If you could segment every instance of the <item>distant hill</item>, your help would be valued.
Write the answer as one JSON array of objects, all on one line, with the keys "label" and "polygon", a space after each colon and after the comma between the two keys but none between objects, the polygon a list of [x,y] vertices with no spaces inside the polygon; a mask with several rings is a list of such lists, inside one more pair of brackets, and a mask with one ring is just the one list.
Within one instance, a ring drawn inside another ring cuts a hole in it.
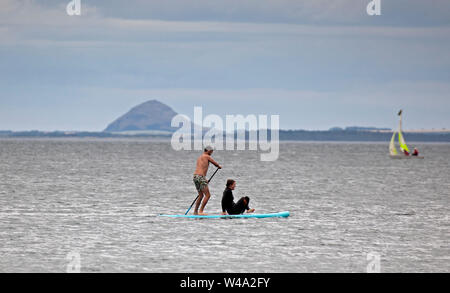
[{"label": "distant hill", "polygon": [[[162,137],[167,138],[172,136],[173,132],[179,129],[179,127],[171,127],[172,118],[178,114],[172,108],[156,100],[150,100],[135,107],[108,125],[106,129],[102,132],[72,131],[40,131],[36,130],[28,131],[18,131],[0,130],[0,138],[7,137],[98,137],[102,138],[119,137]],[[290,141],[381,141],[388,143],[392,135],[392,130],[388,128],[365,127],[357,126],[345,127],[347,128],[335,127],[325,131],[297,130],[280,130],[279,135],[279,140]],[[404,135],[407,141],[442,142],[450,142],[450,131],[446,129],[434,130],[404,131]],[[203,135],[210,128],[202,128]],[[194,129],[194,125],[191,121],[191,130]],[[250,133],[246,130],[246,139]],[[269,131],[267,137],[271,136]]]},{"label": "distant hill", "polygon": [[135,107],[108,125],[104,132],[119,132],[142,131],[174,131],[178,128],[171,128],[171,119],[178,114],[170,107],[156,100],[150,100]]}]

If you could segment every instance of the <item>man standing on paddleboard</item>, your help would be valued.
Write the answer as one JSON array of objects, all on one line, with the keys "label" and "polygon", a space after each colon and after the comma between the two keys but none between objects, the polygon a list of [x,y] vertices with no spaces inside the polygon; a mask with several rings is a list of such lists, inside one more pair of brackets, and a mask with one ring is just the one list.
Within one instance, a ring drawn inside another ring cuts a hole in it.
[{"label": "man standing on paddleboard", "polygon": [[[213,148],[211,146],[207,146],[204,150],[203,154],[197,159],[196,168],[194,174],[193,181],[195,185],[199,195],[195,205],[194,215],[207,215],[204,213],[204,209],[210,198],[210,193],[208,185],[209,182],[206,177],[207,171],[208,171],[209,163],[211,163],[219,169],[223,168],[211,157],[213,152]],[[198,210],[200,206],[200,211]]]}]

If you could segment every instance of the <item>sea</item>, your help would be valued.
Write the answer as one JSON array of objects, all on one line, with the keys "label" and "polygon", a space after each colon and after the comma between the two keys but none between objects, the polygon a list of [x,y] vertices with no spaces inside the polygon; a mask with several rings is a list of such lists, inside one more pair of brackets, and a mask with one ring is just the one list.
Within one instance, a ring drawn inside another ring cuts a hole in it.
[{"label": "sea", "polygon": [[[261,213],[289,211],[289,218],[245,219],[192,219],[159,217],[160,214],[184,214],[197,194],[192,180],[195,162],[201,151],[174,151],[169,141],[143,138],[117,139],[91,138],[2,138],[0,145],[0,272],[71,272],[238,273],[369,272],[450,272],[450,143],[408,143],[418,148],[424,159],[393,160],[388,157],[388,143],[352,142],[280,142],[279,159],[269,162],[260,161],[260,152],[248,150],[216,150],[212,157],[223,166],[210,182],[211,198],[204,212],[215,214],[221,213],[221,199],[227,178],[236,180],[235,201],[242,196],[250,196],[250,207]],[[216,170],[212,165],[208,177]]]}]

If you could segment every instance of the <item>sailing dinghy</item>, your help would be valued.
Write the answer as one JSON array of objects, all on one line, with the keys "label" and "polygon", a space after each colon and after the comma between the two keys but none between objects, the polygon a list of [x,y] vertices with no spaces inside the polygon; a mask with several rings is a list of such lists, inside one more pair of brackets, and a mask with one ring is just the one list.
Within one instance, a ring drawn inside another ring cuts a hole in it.
[{"label": "sailing dinghy", "polygon": [[[391,139],[389,148],[390,154],[390,158],[395,159],[424,159],[424,156],[420,156],[406,155],[403,152],[405,151],[410,152],[402,134],[402,110],[400,110],[398,114],[399,118],[400,116],[399,123],[399,127],[398,131],[394,131],[393,135]],[[398,153],[395,143],[395,139],[398,132],[398,139],[400,147],[402,153]]]}]

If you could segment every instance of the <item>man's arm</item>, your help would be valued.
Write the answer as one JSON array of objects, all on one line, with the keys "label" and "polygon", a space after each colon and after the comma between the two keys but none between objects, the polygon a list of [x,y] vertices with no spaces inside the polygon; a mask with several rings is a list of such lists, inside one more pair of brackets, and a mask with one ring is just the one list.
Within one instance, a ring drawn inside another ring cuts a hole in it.
[{"label": "man's arm", "polygon": [[218,168],[221,169],[222,167],[210,156],[208,156],[208,161],[210,162]]}]

